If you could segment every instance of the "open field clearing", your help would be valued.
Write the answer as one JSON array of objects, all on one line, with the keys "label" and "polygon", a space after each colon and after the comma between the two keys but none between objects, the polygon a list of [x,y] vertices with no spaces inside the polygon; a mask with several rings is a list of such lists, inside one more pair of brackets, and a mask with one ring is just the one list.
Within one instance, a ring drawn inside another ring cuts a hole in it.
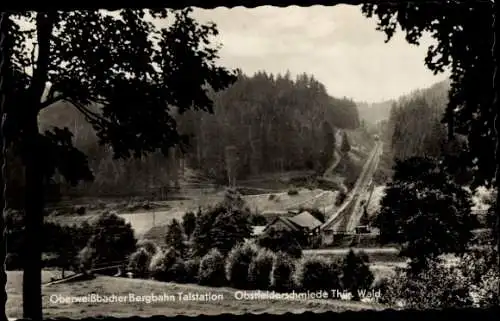
[{"label": "open field clearing", "polygon": [[[195,211],[200,207],[204,208],[215,204],[223,199],[225,193],[221,192],[214,195],[203,195],[198,198],[190,200],[163,202],[159,205],[166,206],[171,209],[165,210],[151,210],[132,213],[119,213],[120,216],[130,223],[135,232],[136,237],[140,237],[155,226],[167,225],[173,219],[181,219],[185,212],[190,211]],[[335,192],[316,190],[300,189],[298,195],[289,195],[285,192],[276,194],[271,193],[243,196],[251,210],[266,211],[275,211],[297,206],[310,206],[320,208],[334,202]],[[78,224],[96,217],[97,214],[87,214],[85,215],[64,215],[47,217],[46,220],[56,222],[60,224]],[[270,195],[274,195],[274,199],[270,200]]]},{"label": "open field clearing", "polygon": [[244,198],[251,210],[256,209],[260,211],[278,211],[285,210],[288,208],[304,206],[305,207],[315,207],[319,209],[329,205],[334,202],[337,192],[327,191],[319,189],[312,190],[304,189],[298,189],[299,193],[296,195],[290,195],[286,192],[280,193],[275,193],[246,196]]},{"label": "open field clearing", "polygon": [[[163,315],[167,316],[232,313],[236,314],[249,313],[273,313],[280,314],[288,312],[299,313],[306,311],[320,312],[331,311],[343,311],[352,310],[357,311],[367,309],[375,310],[383,309],[383,306],[363,303],[329,300],[236,300],[235,295],[235,290],[228,288],[212,288],[193,285],[184,285],[146,280],[118,278],[100,276],[93,280],[82,282],[66,283],[43,287],[43,307],[45,317],[77,317],[82,318],[103,315],[117,317]],[[80,303],[66,304],[50,302],[51,296],[58,295],[69,297],[77,297],[86,296],[93,293],[103,296],[109,296],[113,294],[129,298],[129,293],[135,296],[166,295],[169,299],[162,302],[134,302],[100,303]],[[22,317],[21,303],[22,279],[22,272],[13,272],[8,272],[6,315],[10,318]],[[211,294],[218,295],[218,300],[214,301],[179,300],[178,292],[197,294]]]}]

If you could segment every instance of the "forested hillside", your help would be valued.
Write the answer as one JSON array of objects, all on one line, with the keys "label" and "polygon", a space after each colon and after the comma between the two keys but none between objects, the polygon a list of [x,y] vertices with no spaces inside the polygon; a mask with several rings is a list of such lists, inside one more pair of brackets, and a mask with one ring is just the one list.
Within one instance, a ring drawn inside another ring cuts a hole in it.
[{"label": "forested hillside", "polygon": [[333,98],[328,95],[324,86],[312,77],[301,75],[294,82],[288,74],[275,76],[264,73],[258,73],[251,78],[241,74],[238,81],[230,88],[214,96],[215,106],[214,114],[192,113],[179,117],[179,124],[182,131],[193,135],[192,145],[187,156],[189,167],[197,168],[214,177],[221,177],[227,165],[225,161],[226,147],[234,147],[233,152],[238,159],[235,171],[237,177],[242,178],[250,174],[279,171],[324,168],[332,156],[336,128],[356,129],[360,124],[355,104],[350,100]]},{"label": "forested hillside", "polygon": [[360,124],[357,107],[353,100],[330,97],[321,82],[305,74],[293,79],[288,75],[272,75],[261,72],[251,77],[240,74],[237,82],[225,91],[211,94],[214,101],[214,114],[193,110],[175,117],[181,133],[189,136],[189,143],[182,158],[180,149],[171,151],[171,157],[167,159],[158,153],[142,160],[116,161],[105,147],[98,145],[93,129],[71,105],[62,103],[47,109],[40,117],[41,128],[53,126],[68,126],[74,133],[75,145],[89,155],[90,166],[95,176],[94,182],[78,187],[79,194],[133,194],[147,186],[152,189],[177,184],[183,169],[193,170],[208,178],[227,183],[229,170],[234,178],[244,178],[254,174],[293,170],[323,170],[331,159],[334,151],[335,140],[339,129],[357,129]]},{"label": "forested hillside", "polygon": [[449,149],[451,145],[446,142],[447,136],[447,130],[445,125],[441,123],[448,100],[449,81],[442,81],[426,89],[417,90],[410,94],[401,97],[392,103],[390,110],[388,119],[378,123],[381,127],[381,139],[385,142],[383,155],[376,174],[375,178],[378,183],[383,184],[392,176],[392,169],[395,159],[404,160],[414,156],[440,156],[445,149]]},{"label": "forested hillside", "polygon": [[403,160],[413,156],[437,156],[441,153],[446,137],[446,127],[441,123],[448,100],[449,82],[440,82],[427,89],[417,91],[407,96],[400,98],[398,102],[394,103],[390,111],[388,123],[389,133],[392,133],[391,138],[392,153],[395,158]]}]

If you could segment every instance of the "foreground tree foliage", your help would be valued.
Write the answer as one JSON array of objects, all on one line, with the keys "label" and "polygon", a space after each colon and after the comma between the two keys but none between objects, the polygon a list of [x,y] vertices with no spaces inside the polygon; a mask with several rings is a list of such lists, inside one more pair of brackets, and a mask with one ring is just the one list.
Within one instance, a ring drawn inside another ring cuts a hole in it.
[{"label": "foreground tree foliage", "polygon": [[385,280],[380,286],[382,293],[382,303],[393,305],[402,304],[405,308],[422,310],[431,309],[454,308],[464,308],[473,306],[473,299],[471,296],[470,285],[467,280],[458,268],[444,265],[438,261],[432,261],[427,267],[416,274],[414,272],[406,270],[399,270],[393,278]]},{"label": "foreground tree foliage", "polygon": [[340,276],[341,272],[337,262],[327,258],[319,256],[314,256],[312,257],[306,257],[296,262],[296,264],[293,276],[295,286],[299,288],[302,291],[318,291],[328,289],[340,289],[341,287]]},{"label": "foreground tree foliage", "polygon": [[89,252],[94,253],[91,257],[90,267],[96,264],[120,262],[128,259],[128,256],[136,250],[136,241],[133,230],[130,223],[126,223],[124,219],[114,214],[104,213],[95,220],[92,224],[92,233],[85,247],[89,249]]},{"label": "foreground tree foliage", "polygon": [[388,184],[381,202],[381,209],[373,224],[380,229],[380,238],[383,243],[395,242],[401,245],[401,255],[408,257],[412,260],[412,267],[417,271],[425,267],[429,260],[445,253],[462,253],[466,250],[468,243],[472,236],[470,231],[473,226],[473,220],[470,212],[472,207],[471,194],[461,186],[457,185],[449,175],[441,170],[434,159],[414,157],[401,162],[397,162],[395,166],[393,181]]},{"label": "foreground tree foliage", "polygon": [[150,260],[149,267],[149,275],[154,279],[159,281],[170,282],[183,281],[185,277],[184,261],[183,261],[180,253],[171,247],[163,251],[160,251],[153,256]]},{"label": "foreground tree foliage", "polygon": [[472,4],[458,4],[453,1],[431,3],[371,4],[363,5],[362,10],[366,17],[376,17],[378,24],[377,29],[385,33],[389,42],[399,26],[406,35],[406,39],[409,43],[418,45],[423,34],[428,33],[437,41],[437,45],[429,47],[425,63],[427,67],[435,73],[440,73],[448,68],[451,72],[451,86],[444,121],[449,129],[450,139],[457,133],[468,137],[468,147],[462,158],[464,165],[471,165],[475,161],[475,181],[478,185],[491,184],[494,177],[496,141],[494,123],[496,112],[493,106],[493,88],[492,84],[494,65],[492,53],[493,43],[493,4],[488,2],[476,2]]},{"label": "foreground tree foliage", "polygon": [[185,235],[180,223],[174,218],[167,226],[167,231],[165,237],[165,243],[166,245],[175,249],[179,252],[182,257],[184,257],[186,253],[187,247],[185,244]]},{"label": "foreground tree foliage", "polygon": [[[496,171],[500,153],[500,140],[499,136],[500,120],[498,113],[498,106],[494,106],[494,86],[492,85],[495,67],[492,52],[494,40],[493,25],[494,3],[481,1],[461,4],[454,1],[441,2],[364,4],[361,9],[365,16],[370,18],[375,17],[378,24],[377,29],[385,33],[389,42],[399,26],[403,30],[409,43],[418,45],[423,33],[428,33],[437,41],[437,45],[430,46],[425,61],[426,66],[435,73],[439,73],[448,68],[451,72],[451,88],[449,92],[449,99],[443,120],[447,127],[449,140],[453,142],[458,134],[467,137],[467,146],[455,157],[449,159],[448,166],[457,166],[472,173],[473,177],[472,187],[484,185],[488,186],[493,185],[498,189],[500,182],[500,171]],[[499,234],[500,214],[497,194],[496,226]],[[500,250],[500,237],[497,237],[497,249]],[[500,256],[497,263],[500,267]]]},{"label": "foreground tree foliage", "polygon": [[367,291],[371,286],[374,280],[374,276],[369,267],[369,260],[367,255],[363,252],[356,254],[351,248],[342,263],[342,275],[341,280],[343,288],[349,290],[352,295],[353,300],[359,301],[361,291]]},{"label": "foreground tree foliage", "polygon": [[251,286],[255,289],[268,289],[270,286],[270,278],[274,260],[277,255],[273,252],[263,248],[260,248],[258,253],[253,259],[249,266],[248,271],[249,282]]},{"label": "foreground tree foliage", "polygon": [[200,213],[196,219],[196,226],[192,234],[192,255],[201,257],[208,253],[211,249],[217,249],[225,256],[235,245],[242,242],[251,236],[252,230],[249,218],[251,212],[247,209],[241,196],[229,190],[224,200],[212,208]]},{"label": "foreground tree foliage", "polygon": [[482,247],[466,253],[461,257],[461,261],[458,267],[466,279],[471,291],[477,296],[477,306],[484,307],[498,306],[500,301],[500,297],[497,290],[500,282],[500,270],[496,262],[498,254],[494,248],[490,247]]},{"label": "foreground tree foliage", "polygon": [[[166,154],[170,148],[185,142],[184,137],[178,133],[176,123],[172,115],[172,106],[181,114],[188,109],[213,111],[211,99],[207,96],[208,87],[217,92],[235,81],[234,75],[224,68],[215,66],[217,49],[210,46],[211,36],[218,34],[215,25],[201,25],[191,18],[189,9],[177,12],[172,25],[159,30],[147,17],[166,18],[168,10],[142,10],[124,9],[112,13],[104,11],[45,12],[14,14],[9,22],[10,36],[7,45],[10,55],[7,89],[5,134],[9,145],[22,159],[25,170],[26,251],[30,262],[24,267],[23,282],[23,317],[42,320],[41,269],[41,246],[37,236],[42,226],[44,201],[43,186],[56,170],[70,183],[92,178],[85,155],[73,147],[72,134],[68,128],[55,128],[42,134],[37,121],[39,113],[59,101],[65,101],[80,112],[95,130],[100,143],[111,146],[114,158],[138,157],[156,151]],[[23,30],[19,21],[27,22],[28,28]],[[29,47],[29,43],[36,43],[36,52]]]},{"label": "foreground tree foliage", "polygon": [[142,278],[146,277],[149,273],[148,268],[150,264],[152,256],[144,247],[139,247],[135,252],[130,255],[127,268],[129,271],[133,273],[134,277]]},{"label": "foreground tree foliage", "polygon": [[[77,258],[79,251],[85,247],[92,234],[92,226],[86,222],[76,225],[60,225],[49,221],[44,222],[41,233],[41,241],[42,251],[46,258],[54,258],[51,260],[42,260],[43,267],[58,267],[62,269],[63,276],[65,270],[77,268]],[[6,241],[8,245],[7,250],[7,255],[6,270],[18,270],[23,268],[25,259],[29,260],[23,248],[26,245],[25,240],[25,225],[23,213],[15,210],[9,210],[5,212],[5,219],[7,232]]]},{"label": "foreground tree foliage", "polygon": [[242,289],[250,289],[251,285],[249,271],[250,266],[252,262],[258,254],[259,248],[254,243],[246,242],[237,245],[231,249],[226,258],[225,270],[226,272],[226,277],[230,285],[235,288]]},{"label": "foreground tree foliage", "polygon": [[295,272],[295,259],[291,257],[287,254],[280,251],[274,258],[274,260],[271,272],[270,283],[270,289],[279,292],[286,292],[292,290],[294,287],[294,283],[293,276]]},{"label": "foreground tree foliage", "polygon": [[294,258],[300,258],[302,255],[302,248],[300,244],[301,240],[297,237],[297,233],[284,229],[270,227],[267,231],[258,237],[257,242],[258,245],[271,251],[276,253],[281,252],[285,253],[289,255]]},{"label": "foreground tree foliage", "polygon": [[219,250],[213,248],[206,254],[202,257],[199,265],[198,276],[198,280],[201,285],[214,286],[218,287],[226,285],[227,283],[225,268],[225,259]]}]

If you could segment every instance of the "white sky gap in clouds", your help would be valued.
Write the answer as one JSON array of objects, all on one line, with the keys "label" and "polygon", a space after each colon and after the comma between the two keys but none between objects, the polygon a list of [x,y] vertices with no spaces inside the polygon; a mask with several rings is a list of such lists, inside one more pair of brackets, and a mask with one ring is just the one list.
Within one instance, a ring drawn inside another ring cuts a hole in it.
[{"label": "white sky gap in clouds", "polygon": [[207,10],[195,8],[194,15],[200,22],[212,21],[216,23],[220,32],[218,39],[223,45],[220,54],[220,63],[230,68],[241,68],[247,75],[262,70],[275,73],[290,71],[293,76],[303,72],[312,74],[325,85],[330,94],[339,97],[347,96],[359,101],[375,102],[398,97],[415,89],[427,87],[446,78],[447,73],[435,76],[423,65],[428,45],[433,43],[431,38],[427,36],[420,47],[409,45],[400,31],[389,43],[384,43],[385,34],[375,30],[377,21],[363,17],[359,6],[346,5],[328,6],[315,6],[304,8],[294,6],[283,8],[266,6],[250,9],[239,7],[231,9],[221,8]]},{"label": "white sky gap in clouds", "polygon": [[[398,32],[389,43],[385,43],[385,34],[375,30],[377,21],[363,17],[360,6],[344,5],[310,7],[291,6],[284,8],[266,6],[250,9],[240,7],[229,9],[223,7],[209,10],[194,8],[193,16],[202,23],[215,22],[220,33],[215,42],[222,44],[219,63],[230,68],[239,68],[249,75],[261,70],[273,73],[285,73],[288,69],[293,76],[305,72],[313,75],[324,84],[331,95],[338,97],[346,96],[358,101],[374,102],[396,98],[413,90],[427,87],[446,78],[448,74],[433,75],[424,65],[424,60],[428,46],[434,42],[427,36],[420,47],[408,45],[402,32]],[[171,23],[172,17],[165,22],[157,22],[159,26],[165,26]]]}]

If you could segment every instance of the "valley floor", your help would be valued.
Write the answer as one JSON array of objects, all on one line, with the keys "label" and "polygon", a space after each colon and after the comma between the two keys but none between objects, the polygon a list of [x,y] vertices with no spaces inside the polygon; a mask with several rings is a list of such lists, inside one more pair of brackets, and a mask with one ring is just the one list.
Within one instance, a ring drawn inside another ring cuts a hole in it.
[{"label": "valley floor", "polygon": [[[223,199],[224,193],[220,193],[206,194],[196,198],[178,201],[157,202],[158,208],[151,210],[141,210],[132,213],[128,212],[124,209],[118,211],[119,215],[132,225],[137,237],[141,237],[153,227],[167,225],[172,219],[176,219],[180,220],[186,211],[195,211],[200,207],[204,208],[215,204]],[[319,189],[312,190],[306,189],[299,189],[298,195],[290,195],[286,192],[274,193],[269,193],[254,195],[247,195],[243,197],[252,211],[282,211],[288,208],[301,206],[321,209],[329,205],[334,202],[337,192],[327,191]],[[47,220],[63,224],[77,224],[83,221],[87,221],[96,216],[98,212],[82,215],[70,215],[48,216]],[[269,196],[274,194],[274,198]]]}]

